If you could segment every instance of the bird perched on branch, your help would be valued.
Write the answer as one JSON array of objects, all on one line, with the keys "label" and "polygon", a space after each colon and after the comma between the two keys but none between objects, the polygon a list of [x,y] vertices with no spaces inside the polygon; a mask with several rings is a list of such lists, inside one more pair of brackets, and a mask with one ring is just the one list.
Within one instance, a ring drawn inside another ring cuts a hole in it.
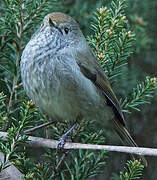
[{"label": "bird perched on branch", "polygon": [[[21,73],[23,85],[26,92],[39,108],[50,117],[57,121],[62,121],[66,120],[73,121],[83,118],[87,120],[96,120],[102,122],[109,120],[113,120],[114,123],[120,137],[132,146],[137,146],[127,130],[122,112],[118,101],[105,74],[92,50],[89,46],[76,21],[69,16],[62,13],[51,13],[45,17],[39,29],[35,33],[24,49],[21,59]],[[146,162],[143,156],[142,158],[146,165]]]}]

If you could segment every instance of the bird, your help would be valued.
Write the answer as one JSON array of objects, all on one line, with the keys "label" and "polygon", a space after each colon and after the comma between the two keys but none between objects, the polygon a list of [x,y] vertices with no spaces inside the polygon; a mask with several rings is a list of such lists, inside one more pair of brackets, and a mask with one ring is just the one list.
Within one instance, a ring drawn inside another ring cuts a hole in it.
[{"label": "bird", "polygon": [[[61,122],[66,120],[76,122],[74,121],[84,119],[88,121],[93,120],[99,121],[101,123],[108,121],[112,121],[116,130],[123,141],[132,146],[137,146],[127,129],[124,117],[120,105],[116,96],[112,89],[109,81],[96,56],[87,42],[77,22],[72,17],[60,12],[54,12],[45,16],[39,28],[33,35],[25,47],[22,54],[21,59],[20,66],[22,83],[27,95],[31,98],[40,109],[44,113],[58,122]],[[146,166],[147,162],[142,155],[141,158]]]}]

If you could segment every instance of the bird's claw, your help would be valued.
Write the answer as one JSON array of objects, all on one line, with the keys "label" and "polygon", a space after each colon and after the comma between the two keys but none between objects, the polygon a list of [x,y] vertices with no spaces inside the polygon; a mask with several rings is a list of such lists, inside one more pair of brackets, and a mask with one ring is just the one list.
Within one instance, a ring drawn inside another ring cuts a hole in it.
[{"label": "bird's claw", "polygon": [[65,149],[64,148],[64,146],[66,142],[72,142],[72,140],[71,139],[66,137],[66,136],[63,135],[59,140],[59,142],[57,146],[57,150]]}]

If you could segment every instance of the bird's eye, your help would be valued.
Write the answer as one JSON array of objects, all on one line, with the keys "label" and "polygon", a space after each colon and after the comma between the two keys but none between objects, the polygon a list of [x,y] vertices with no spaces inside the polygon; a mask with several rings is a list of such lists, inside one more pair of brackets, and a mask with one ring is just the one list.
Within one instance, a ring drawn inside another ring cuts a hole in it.
[{"label": "bird's eye", "polygon": [[65,27],[64,30],[67,35],[69,31],[69,28],[67,27]]}]

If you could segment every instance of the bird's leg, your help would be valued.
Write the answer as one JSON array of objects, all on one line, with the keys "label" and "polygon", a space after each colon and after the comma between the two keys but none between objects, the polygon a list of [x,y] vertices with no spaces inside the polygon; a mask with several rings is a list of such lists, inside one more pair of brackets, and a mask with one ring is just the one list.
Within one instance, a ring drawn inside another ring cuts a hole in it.
[{"label": "bird's leg", "polygon": [[[62,135],[59,141],[57,148],[57,150],[62,150],[64,147],[65,142],[71,142],[71,139],[67,139],[67,135],[77,126],[77,122],[75,122],[73,126],[64,134]],[[64,152],[64,154],[62,154],[62,156],[58,163],[56,167],[56,170],[58,170],[66,156],[69,154],[70,150],[66,149]]]},{"label": "bird's leg", "polygon": [[65,142],[69,141],[68,139],[67,141],[67,136],[75,127],[76,129],[77,123],[76,121],[75,123],[66,133],[62,135],[60,139],[58,144],[57,149],[62,149],[64,146]]},{"label": "bird's leg", "polygon": [[40,125],[26,130],[21,132],[21,134],[24,134],[32,132],[41,128],[49,126],[49,125],[54,123],[54,121],[50,121],[52,122],[48,122]]},{"label": "bird's leg", "polygon": [[[73,126],[63,135],[62,136],[60,139],[60,141],[57,147],[57,149],[60,149],[64,147],[65,142],[67,142],[66,136],[75,128],[76,128],[78,123],[82,118],[83,117],[79,114],[77,117],[75,122]],[[64,153],[61,158],[59,162],[56,167],[57,170],[61,165],[63,161],[70,151],[71,150],[67,150],[65,151],[64,152]]]}]

